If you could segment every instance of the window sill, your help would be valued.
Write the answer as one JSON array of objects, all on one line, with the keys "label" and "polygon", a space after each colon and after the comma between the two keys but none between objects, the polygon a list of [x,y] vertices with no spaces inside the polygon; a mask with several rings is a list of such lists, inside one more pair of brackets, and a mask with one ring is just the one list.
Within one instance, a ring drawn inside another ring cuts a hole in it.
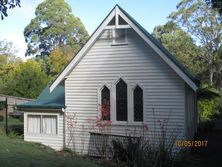
[{"label": "window sill", "polygon": [[36,136],[43,137],[41,136],[46,137],[58,137],[58,134],[41,134],[31,133],[27,133],[27,135],[34,136]]},{"label": "window sill", "polygon": [[144,123],[142,122],[114,122],[110,125],[113,126],[131,126],[129,127],[136,126],[142,126],[140,127],[144,126]]},{"label": "window sill", "polygon": [[109,45],[114,46],[121,46],[128,45],[128,43],[112,43]]}]

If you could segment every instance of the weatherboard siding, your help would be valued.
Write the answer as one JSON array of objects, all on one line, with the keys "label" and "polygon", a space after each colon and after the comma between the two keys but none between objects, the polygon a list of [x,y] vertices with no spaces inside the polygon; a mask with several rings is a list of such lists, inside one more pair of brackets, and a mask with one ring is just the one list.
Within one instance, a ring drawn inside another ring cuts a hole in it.
[{"label": "weatherboard siding", "polygon": [[186,120],[185,125],[186,129],[185,130],[186,138],[191,139],[193,139],[194,136],[197,131],[197,125],[198,115],[196,105],[196,95],[194,91],[187,85],[186,84],[185,91],[185,99],[186,109],[185,114]]},{"label": "weatherboard siding", "polygon": [[[62,113],[50,112],[24,112],[24,139],[25,141],[29,141],[43,144],[52,148],[56,150],[61,150],[63,149],[64,137],[63,139],[64,134],[63,129],[64,129],[63,122],[63,115]],[[57,134],[53,135],[35,134],[31,134],[27,133],[28,125],[27,120],[27,116],[29,115],[55,115],[59,116],[57,118],[58,125],[57,123]]]},{"label": "weatherboard siding", "polygon": [[[128,45],[112,46],[112,39],[109,39],[109,30],[104,30],[102,34],[78,64],[66,78],[65,83],[65,87],[66,111],[68,114],[72,113],[76,113],[76,120],[74,140],[75,140],[74,145],[70,145],[70,138],[69,129],[66,127],[66,145],[71,148],[80,153],[87,153],[89,145],[89,131],[96,131],[96,129],[89,125],[89,119],[95,119],[99,114],[98,108],[100,101],[100,90],[105,85],[110,89],[111,95],[111,114],[113,126],[112,125],[111,133],[117,135],[124,135],[135,132],[135,126],[137,131],[143,126],[137,124],[132,121],[133,114],[132,97],[133,88],[138,84],[143,89],[144,105],[144,124],[148,124],[148,131],[145,135],[150,136],[155,130],[158,135],[160,131],[159,123],[165,119],[169,119],[169,129],[173,131],[176,127],[180,130],[178,136],[183,137],[185,133],[184,124],[185,126],[185,90],[184,92],[185,83],[151,48],[136,34],[134,30],[129,29],[127,37],[127,41]],[[119,78],[121,78],[127,83],[129,99],[128,97],[128,116],[130,120],[129,122],[121,124],[113,120],[113,113],[115,110],[115,85]]]}]

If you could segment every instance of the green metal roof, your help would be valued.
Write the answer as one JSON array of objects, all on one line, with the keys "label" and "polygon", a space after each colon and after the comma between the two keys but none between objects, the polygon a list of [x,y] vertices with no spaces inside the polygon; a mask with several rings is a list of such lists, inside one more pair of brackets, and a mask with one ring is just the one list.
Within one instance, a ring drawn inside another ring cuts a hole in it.
[{"label": "green metal roof", "polygon": [[[42,92],[36,100],[29,102],[17,105],[17,108],[20,109],[36,108],[49,109],[60,109],[65,108],[65,95],[64,86],[62,85],[58,85],[50,94],[49,87],[51,86],[47,86]],[[173,62],[177,65],[178,68],[182,71],[197,85],[199,84],[199,82],[183,65],[161,44],[160,44],[158,40],[156,39],[150,34],[135,20],[124,10],[120,7],[121,6],[116,5],[141,31],[156,45],[159,49],[163,51],[166,56]],[[107,15],[106,19],[108,17]],[[95,30],[94,34],[96,32]]]},{"label": "green metal roof", "polygon": [[41,93],[36,100],[32,101],[17,105],[17,108],[22,110],[23,109],[33,108],[50,109],[60,109],[65,108],[65,95],[64,86],[62,85],[58,85],[50,94],[49,87],[48,85]]}]

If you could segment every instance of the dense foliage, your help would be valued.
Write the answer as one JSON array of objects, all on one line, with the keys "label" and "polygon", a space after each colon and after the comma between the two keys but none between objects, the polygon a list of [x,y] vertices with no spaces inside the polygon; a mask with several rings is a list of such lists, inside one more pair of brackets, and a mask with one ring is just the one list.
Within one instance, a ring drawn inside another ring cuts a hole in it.
[{"label": "dense foliage", "polygon": [[206,1],[208,5],[213,6],[211,7],[219,11],[220,14],[222,14],[222,1],[220,0],[204,0]]},{"label": "dense foliage", "polygon": [[43,70],[47,75],[53,78],[57,76],[66,65],[73,57],[73,55],[65,52],[58,48],[56,48],[51,52],[49,56],[47,56],[40,58],[36,58],[36,60],[40,63]]},{"label": "dense foliage", "polygon": [[222,59],[221,55],[222,33],[222,19],[218,12],[214,10],[206,4],[204,0],[182,0],[177,6],[177,11],[170,13],[169,19],[183,29],[192,36],[192,37],[196,42],[196,44],[200,45],[203,51],[199,55],[201,63],[205,70],[202,75],[202,81],[208,83],[212,86],[220,87],[222,76],[222,65],[221,67]]},{"label": "dense foliage", "polygon": [[[164,25],[154,27],[153,35],[186,67],[193,73],[195,77],[199,79],[202,82],[198,91],[199,103],[199,107],[201,111],[201,116],[206,117],[211,117],[215,114],[217,109],[222,100],[216,101],[215,95],[217,98],[222,87],[222,27],[222,15],[219,14],[217,10],[214,10],[211,5],[204,0],[182,0],[177,6],[177,10],[171,13],[169,17],[169,22]],[[215,91],[212,91],[212,88],[215,88]]]},{"label": "dense foliage", "polygon": [[1,77],[2,83],[2,92],[5,94],[9,95],[25,97],[30,98],[35,98],[39,95],[43,88],[47,85],[49,81],[49,77],[47,77],[47,76],[41,68],[40,64],[34,60],[29,60],[26,62],[22,62],[18,63],[15,65],[13,67],[8,73]]},{"label": "dense foliage", "polygon": [[[0,93],[16,96],[19,96],[31,98],[36,98],[45,86],[58,75],[65,66],[75,55],[84,44],[88,38],[88,34],[79,18],[75,17],[72,13],[71,8],[64,0],[45,0],[37,6],[35,13],[36,17],[31,20],[30,24],[25,27],[24,34],[28,47],[25,55],[35,55],[34,59],[23,62],[15,56],[16,50],[11,42],[4,41],[0,41]],[[20,3],[20,1],[6,1],[9,3]]]},{"label": "dense foliage", "polygon": [[153,32],[153,36],[157,38],[170,52],[173,55],[186,67],[196,75],[201,74],[201,73],[204,69],[201,65],[200,58],[199,56],[201,52],[201,48],[197,46],[191,36],[175,24],[171,22],[169,22],[166,24],[161,26],[157,26],[155,27]]},{"label": "dense foliage", "polygon": [[[72,13],[71,8],[64,0],[45,0],[36,7],[35,16],[25,28],[24,33],[28,48],[25,55],[34,55],[35,58],[26,62],[22,62],[22,60],[15,56],[16,50],[12,43],[5,41],[0,41],[0,92],[5,94],[35,98],[49,81],[54,79],[74,56],[87,40],[88,34],[79,18],[75,17]],[[199,106],[202,112],[202,116],[209,117],[218,110],[218,106],[222,104],[221,100],[215,101],[214,95],[221,92],[222,84],[222,16],[220,12],[221,8],[221,1],[215,0],[182,0],[177,6],[177,10],[171,13],[168,18],[169,20],[165,25],[155,26],[153,34],[173,55],[199,79],[202,83],[198,92],[198,97],[200,101]],[[9,1],[0,0],[0,6],[1,12],[7,10],[1,6],[4,5],[8,8],[10,4],[14,7],[21,4],[19,0]],[[215,88],[212,93],[211,88]],[[2,14],[6,16],[7,12]]]},{"label": "dense foliage", "polygon": [[2,93],[4,88],[3,87],[5,84],[3,80],[4,76],[10,72],[14,67],[15,64],[21,62],[21,59],[15,56],[16,50],[12,43],[4,40],[0,41],[0,93]]},{"label": "dense foliage", "polygon": [[41,3],[37,6],[35,13],[36,17],[25,27],[24,32],[25,39],[27,43],[27,48],[26,55],[45,56],[49,55],[54,49],[58,48],[64,51],[70,51],[74,55],[81,48],[88,38],[88,34],[83,25],[80,19],[76,17],[71,13],[72,11],[70,6],[63,0],[46,0]]}]

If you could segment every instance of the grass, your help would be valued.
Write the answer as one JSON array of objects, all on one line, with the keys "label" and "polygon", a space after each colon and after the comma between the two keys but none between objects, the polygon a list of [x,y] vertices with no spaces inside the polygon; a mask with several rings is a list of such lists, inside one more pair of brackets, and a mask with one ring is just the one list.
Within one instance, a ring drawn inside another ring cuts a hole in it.
[{"label": "grass", "polygon": [[72,154],[65,152],[56,152],[53,150],[43,145],[30,142],[26,142],[22,139],[17,137],[9,137],[0,132],[0,166],[3,167],[16,167],[20,166],[25,167],[41,167],[39,166],[49,167],[53,166],[54,167],[64,167],[62,166],[71,167],[89,167],[87,166],[93,167],[97,167],[98,165],[96,163],[85,158],[85,159],[78,157],[72,155]]},{"label": "grass", "polygon": [[[8,120],[8,125],[21,125],[24,123],[22,122],[18,119],[17,118],[13,118],[9,117]],[[6,127],[5,126],[5,119],[4,117],[4,121],[0,121],[0,128]]]}]

